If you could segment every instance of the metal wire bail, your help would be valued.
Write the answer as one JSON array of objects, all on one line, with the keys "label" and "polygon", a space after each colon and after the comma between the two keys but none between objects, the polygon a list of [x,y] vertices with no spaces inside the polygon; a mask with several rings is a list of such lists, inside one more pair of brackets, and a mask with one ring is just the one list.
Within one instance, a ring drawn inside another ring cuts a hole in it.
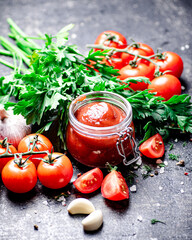
[{"label": "metal wire bail", "polygon": [[[139,153],[137,149],[137,145],[135,140],[133,136],[133,131],[132,127],[127,127],[125,130],[119,133],[118,134],[119,138],[117,140],[116,145],[118,152],[121,157],[123,157],[123,161],[124,165],[128,166],[129,165],[137,161],[141,158]],[[127,161],[123,144],[128,138],[130,138],[129,139],[131,146],[134,157],[134,158],[128,161]]]}]

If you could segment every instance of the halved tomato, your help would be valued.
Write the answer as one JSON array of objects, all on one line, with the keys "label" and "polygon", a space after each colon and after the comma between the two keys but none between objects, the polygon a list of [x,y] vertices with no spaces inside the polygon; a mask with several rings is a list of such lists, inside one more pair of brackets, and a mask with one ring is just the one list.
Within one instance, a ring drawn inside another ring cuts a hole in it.
[{"label": "halved tomato", "polygon": [[102,171],[98,168],[95,168],[85,173],[78,178],[73,182],[74,186],[82,193],[86,193],[85,194],[94,192],[95,191],[99,188],[100,188],[101,184],[103,180],[103,175]]},{"label": "halved tomato", "polygon": [[124,178],[121,173],[115,170],[112,170],[104,179],[101,186],[101,192],[103,197],[110,200],[117,201],[118,201],[130,198],[129,197],[129,192],[128,187]]},{"label": "halved tomato", "polygon": [[141,153],[145,156],[149,158],[159,158],[163,156],[165,151],[164,143],[162,138],[160,134],[156,133],[158,134],[156,134],[148,139],[140,145],[139,149]]}]

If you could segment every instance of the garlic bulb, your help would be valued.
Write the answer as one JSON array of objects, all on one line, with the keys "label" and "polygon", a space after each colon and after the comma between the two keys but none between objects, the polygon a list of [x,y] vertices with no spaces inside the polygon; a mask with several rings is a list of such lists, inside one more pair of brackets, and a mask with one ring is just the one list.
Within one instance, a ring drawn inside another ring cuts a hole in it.
[{"label": "garlic bulb", "polygon": [[26,136],[26,135],[31,133],[31,126],[26,124],[26,121],[22,115],[14,115],[13,111],[11,110],[6,111],[1,105],[0,108],[0,139],[5,139],[3,138],[7,137],[9,143],[13,144],[17,149],[17,147],[21,139]]}]

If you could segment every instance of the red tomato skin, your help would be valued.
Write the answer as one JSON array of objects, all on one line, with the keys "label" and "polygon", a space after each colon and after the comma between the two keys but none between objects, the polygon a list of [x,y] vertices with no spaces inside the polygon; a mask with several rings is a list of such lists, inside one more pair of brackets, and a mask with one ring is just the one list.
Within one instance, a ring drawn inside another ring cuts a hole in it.
[{"label": "red tomato skin", "polygon": [[119,70],[124,67],[124,64],[121,58],[113,58],[115,57],[111,58],[110,61],[109,59],[110,65],[114,67],[114,69],[119,69]]},{"label": "red tomato skin", "polygon": [[[141,60],[137,62],[137,67],[133,67],[130,65],[128,65],[124,67],[119,71],[120,74],[119,79],[122,80],[123,80],[130,77],[136,77],[143,76],[149,78],[149,80],[152,80],[154,78],[155,66],[155,65],[150,62],[146,61],[143,61]],[[148,85],[148,84],[143,82],[139,82],[137,83],[130,83],[130,88],[131,88],[136,91],[137,90],[143,90],[147,89]]]},{"label": "red tomato skin", "polygon": [[85,173],[76,179],[73,183],[76,188],[82,193],[86,194],[91,193],[95,191],[101,187],[101,184],[103,180],[103,175],[102,171],[98,168],[95,168]]},{"label": "red tomato skin", "polygon": [[[14,158],[12,157],[7,157],[3,158],[0,158],[0,175],[1,173],[3,168],[6,164],[7,163],[12,159]],[[13,153],[11,154],[17,153],[17,151],[16,149],[13,145],[9,145],[9,153]],[[6,152],[6,148],[5,148],[0,145],[0,155],[4,154]],[[3,140],[0,140],[1,143]]]},{"label": "red tomato skin", "polygon": [[[123,45],[126,45],[127,43],[127,41],[125,37],[120,33],[116,31],[110,30],[106,31],[105,31],[99,34],[95,41],[95,44],[104,44],[105,46],[116,47]],[[106,40],[105,42],[106,36],[106,34],[110,34],[116,36],[118,40],[118,42],[115,42],[111,40]]]},{"label": "red tomato skin", "polygon": [[[128,50],[129,52],[139,55],[146,56],[150,56],[154,54],[154,52],[152,48],[148,45],[143,43],[137,43],[139,44],[139,48],[134,47],[130,47]],[[121,57],[123,62],[124,66],[128,65],[130,61],[134,59],[135,56],[131,55],[127,53],[122,53]]]},{"label": "red tomato skin", "polygon": [[176,95],[180,95],[181,93],[181,84],[178,78],[174,76],[169,74],[166,74],[159,77],[155,78],[150,82],[152,83],[148,85],[148,89],[150,89],[150,92],[157,92],[156,96],[162,96],[166,101],[170,99],[172,96]]},{"label": "red tomato skin", "polygon": [[[47,151],[51,152],[53,146],[49,139],[43,135],[41,134],[35,134],[37,133],[28,135],[21,140],[18,146],[18,151],[19,153],[23,153],[28,151],[28,147],[30,146],[30,151],[31,149],[33,144],[32,143],[33,140],[36,135],[38,135],[37,147],[34,147],[34,150],[32,150],[36,152],[41,151]],[[35,164],[36,168],[37,168],[40,161],[38,158],[42,158],[47,155],[45,154],[36,154],[29,157],[30,161],[31,161]],[[27,158],[29,155],[24,156]]]},{"label": "red tomato skin", "polygon": [[[116,31],[109,30],[107,31],[103,31],[105,32],[100,33],[96,39],[95,44],[104,44],[105,46],[117,48],[125,48],[127,45],[127,41],[125,37],[120,33]],[[116,42],[112,40],[105,40],[106,38],[106,34],[111,34],[112,36],[116,36],[118,40],[118,42]],[[121,58],[119,57],[121,57],[121,53],[116,53],[112,55],[114,56],[113,57]],[[97,49],[95,50],[100,50],[98,49]]]},{"label": "red tomato skin", "polygon": [[28,165],[25,167],[19,168],[16,163],[15,165],[13,158],[5,165],[2,171],[2,180],[6,188],[13,192],[18,193],[24,193],[28,192],[34,188],[36,184],[37,180],[37,174],[35,165],[30,161],[28,159],[27,163]]},{"label": "red tomato skin", "polygon": [[166,54],[164,60],[158,59],[153,59],[153,61],[157,63],[160,67],[159,71],[162,72],[169,70],[171,71],[167,73],[176,76],[178,78],[180,77],[183,71],[183,61],[179,55],[173,52],[167,51],[162,53],[165,54]]},{"label": "red tomato skin", "polygon": [[[73,175],[73,168],[71,162],[68,157],[64,155],[61,153],[54,152],[52,155],[52,158],[56,158],[57,156],[61,156],[61,157],[55,160],[53,164],[50,164],[43,161],[40,162],[37,169],[37,174],[41,184],[48,188],[55,189],[57,189],[65,187],[70,181]],[[47,156],[43,158],[47,160]]]},{"label": "red tomato skin", "polygon": [[101,192],[103,197],[109,200],[116,201],[124,200],[129,198],[129,191],[126,182],[121,173],[114,170],[112,170],[104,179],[101,186]]},{"label": "red tomato skin", "polygon": [[139,146],[139,149],[141,153],[145,156],[149,158],[159,158],[163,156],[165,151],[164,143],[162,138],[160,134],[156,133],[158,134],[156,134],[148,139]]}]

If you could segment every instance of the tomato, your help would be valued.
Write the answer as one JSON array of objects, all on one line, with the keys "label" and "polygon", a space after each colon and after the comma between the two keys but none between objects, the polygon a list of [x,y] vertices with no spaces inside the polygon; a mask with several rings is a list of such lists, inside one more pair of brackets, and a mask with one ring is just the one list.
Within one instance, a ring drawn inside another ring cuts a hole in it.
[{"label": "tomato", "polygon": [[[154,54],[154,52],[152,48],[148,45],[143,43],[138,43],[138,45],[139,47],[133,45],[133,46],[128,49],[129,51],[129,52],[139,55],[146,56],[150,56]],[[124,66],[129,64],[130,61],[134,59],[135,56],[131,55],[127,53],[122,53],[121,57],[123,62]]]},{"label": "tomato", "polygon": [[120,172],[115,171],[117,170],[112,170],[104,179],[101,186],[101,192],[103,197],[108,199],[110,200],[117,201],[127,199],[129,198],[129,192],[128,187],[125,180]]},{"label": "tomato", "polygon": [[44,161],[41,161],[38,166],[37,170],[37,174],[40,181],[45,187],[53,189],[58,189],[66,186],[70,181],[73,175],[73,168],[71,162],[67,156],[62,154],[63,153],[54,152],[49,159],[49,156],[44,157]]},{"label": "tomato", "polygon": [[119,69],[119,70],[124,67],[124,64],[121,58],[117,58],[111,57],[109,61],[110,65],[114,67],[115,69]]},{"label": "tomato", "polygon": [[98,168],[95,168],[85,173],[75,180],[73,184],[81,193],[85,193],[85,194],[94,192],[95,191],[99,188],[100,188],[101,184],[103,180],[103,175],[102,171]]},{"label": "tomato", "polygon": [[[130,66],[132,65],[128,65],[124,67],[119,71],[120,75],[119,77],[121,81],[122,80],[123,80],[130,77],[134,77],[143,76],[149,78],[149,80],[152,80],[154,78],[155,66],[151,62],[142,60],[138,60],[137,62],[137,66],[135,67]],[[143,90],[147,88],[148,86],[148,84],[143,82],[140,82],[136,83],[130,83],[129,87],[136,91],[137,90]]]},{"label": "tomato", "polygon": [[[51,152],[53,146],[49,139],[43,135],[41,134],[31,134],[29,135],[28,135],[21,140],[18,146],[18,152],[22,153],[30,151],[32,148],[34,139],[36,139],[36,141],[35,146],[33,150],[34,152],[43,151],[47,151]],[[30,157],[30,159],[35,165],[37,167],[40,161],[38,158],[42,158],[47,155],[46,154],[46,153],[44,154],[35,154]],[[26,157],[28,157],[27,155]]]},{"label": "tomato", "polygon": [[156,134],[148,139],[140,145],[139,149],[141,153],[145,156],[149,158],[159,158],[163,156],[165,151],[164,144],[163,140],[160,134],[156,133],[158,134]]},{"label": "tomato", "polygon": [[150,89],[150,92],[154,92],[158,93],[155,95],[159,96],[162,96],[165,100],[169,100],[173,95],[180,95],[181,93],[181,84],[178,78],[174,76],[169,74],[166,74],[159,77],[155,78],[152,80],[150,85],[148,85],[148,89]]},{"label": "tomato", "polygon": [[169,70],[171,71],[167,74],[170,74],[176,76],[178,78],[180,77],[183,71],[183,62],[181,58],[178,54],[177,54],[173,52],[167,51],[162,53],[164,57],[161,59],[157,58],[152,61],[156,62],[160,67],[160,72],[163,72]]},{"label": "tomato", "polygon": [[[4,154],[6,151],[7,145],[6,145],[7,143],[9,147],[8,148],[8,153],[12,154],[17,153],[17,152],[16,148],[11,144],[4,141],[6,140],[0,140],[0,155]],[[12,157],[2,157],[4,158],[0,158],[0,173],[1,173],[3,168],[7,162],[8,162],[12,159],[14,158]]]},{"label": "tomato", "polygon": [[[17,164],[16,164],[14,159],[12,159],[5,165],[2,171],[2,180],[7,189],[8,189],[13,192],[18,193],[25,193],[31,190],[35,187],[37,180],[37,174],[35,165],[29,160],[27,160],[25,164],[20,166]],[[23,162],[27,159],[22,159],[22,163]]]},{"label": "tomato", "polygon": [[[120,48],[125,48],[127,45],[127,41],[125,37],[120,33],[115,31],[103,31],[96,39],[95,44],[102,44],[109,47]],[[121,53],[116,53],[112,55],[114,56],[112,57],[121,57]],[[112,39],[109,39],[110,38]]]},{"label": "tomato", "polygon": [[[123,45],[126,45],[127,44],[127,40],[126,39],[121,33],[114,31],[105,31],[100,34],[99,35],[96,39],[95,44],[104,44],[106,46],[113,47],[117,48]],[[112,39],[109,39],[110,38]]]}]

